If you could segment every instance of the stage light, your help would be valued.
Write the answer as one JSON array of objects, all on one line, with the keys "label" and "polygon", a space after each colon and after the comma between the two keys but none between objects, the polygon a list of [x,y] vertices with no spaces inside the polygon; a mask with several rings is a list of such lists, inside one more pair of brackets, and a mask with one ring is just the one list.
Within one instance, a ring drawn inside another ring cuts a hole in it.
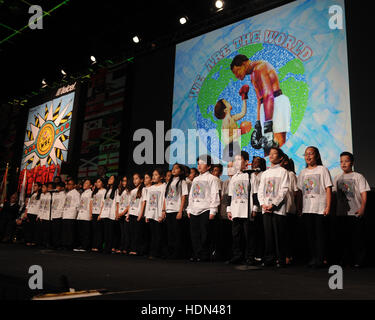
[{"label": "stage light", "polygon": [[44,88],[48,85],[47,84],[45,80],[44,78],[42,81],[42,88]]},{"label": "stage light", "polygon": [[94,65],[96,62],[96,58],[93,56],[91,56],[90,59]]},{"label": "stage light", "polygon": [[224,5],[224,2],[220,0],[217,0],[215,3],[215,7],[218,9],[222,9]]},{"label": "stage light", "polygon": [[65,71],[62,69],[61,68],[61,72],[64,77],[67,75]]},{"label": "stage light", "polygon": [[133,38],[133,42],[135,43],[139,43],[140,41],[139,37],[138,36],[134,36]]},{"label": "stage light", "polygon": [[179,20],[180,24],[182,24],[182,25],[186,23],[187,21],[187,17],[185,16],[181,17]]}]

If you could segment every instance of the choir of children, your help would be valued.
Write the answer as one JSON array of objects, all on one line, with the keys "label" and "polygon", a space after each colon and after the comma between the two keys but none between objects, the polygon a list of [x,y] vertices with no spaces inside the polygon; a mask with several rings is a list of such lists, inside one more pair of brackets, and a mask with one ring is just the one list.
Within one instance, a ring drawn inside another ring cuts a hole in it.
[{"label": "choir of children", "polygon": [[[49,248],[135,255],[147,255],[150,259],[159,258],[177,259],[188,258],[195,262],[212,260],[214,256],[231,264],[245,263],[249,265],[257,265],[283,267],[291,263],[296,256],[296,240],[297,220],[304,220],[309,256],[308,267],[325,267],[329,261],[338,261],[344,265],[362,266],[365,262],[366,250],[365,231],[367,192],[371,190],[364,176],[353,171],[354,156],[348,152],[343,152],[340,156],[342,172],[332,181],[329,170],[324,167],[318,148],[311,146],[306,148],[304,155],[306,166],[297,177],[294,170],[294,162],[279,148],[270,148],[269,159],[271,165],[267,170],[265,159],[254,157],[249,171],[249,154],[244,151],[234,157],[234,162],[228,163],[227,174],[229,178],[224,182],[220,180],[223,169],[222,165],[213,164],[210,156],[204,155],[197,158],[198,168],[192,168],[176,163],[171,170],[165,173],[160,169],[144,174],[134,173],[132,177],[133,189],[126,175],[118,182],[114,175],[107,180],[101,177],[96,180],[94,186],[89,178],[83,181],[81,193],[77,191],[75,179],[55,184],[34,184],[24,213],[18,221],[23,221],[24,241],[27,246],[41,245]],[[335,231],[335,255],[327,251],[328,234],[327,223],[329,217],[334,217]],[[4,207],[0,220],[1,224],[10,223],[5,218]],[[1,238],[9,242],[9,235],[0,234]],[[4,233],[6,228],[1,225],[0,231]]]}]

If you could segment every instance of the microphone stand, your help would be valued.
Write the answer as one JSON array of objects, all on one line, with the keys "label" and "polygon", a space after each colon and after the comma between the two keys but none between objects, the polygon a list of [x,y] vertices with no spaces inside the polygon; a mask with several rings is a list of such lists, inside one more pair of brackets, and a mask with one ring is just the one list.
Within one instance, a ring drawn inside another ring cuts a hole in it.
[{"label": "microphone stand", "polygon": [[[50,201],[49,216],[48,233],[48,241],[50,242],[51,235],[52,223],[52,208],[53,198],[53,194],[58,192],[55,188],[54,190],[50,190],[47,192],[49,192],[51,196]],[[50,246],[49,242],[48,245],[49,246]]]}]

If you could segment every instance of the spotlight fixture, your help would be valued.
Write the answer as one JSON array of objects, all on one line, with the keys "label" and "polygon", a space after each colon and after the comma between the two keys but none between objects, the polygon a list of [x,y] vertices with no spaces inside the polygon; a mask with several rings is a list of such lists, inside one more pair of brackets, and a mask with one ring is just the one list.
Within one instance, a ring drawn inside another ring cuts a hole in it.
[{"label": "spotlight fixture", "polygon": [[48,87],[47,86],[47,84],[44,78],[42,81],[42,88]]},{"label": "spotlight fixture", "polygon": [[65,71],[62,69],[61,68],[61,72],[64,77],[67,75]]},{"label": "spotlight fixture", "polygon": [[217,0],[215,3],[215,7],[219,10],[223,9],[224,3],[222,0]]},{"label": "spotlight fixture", "polygon": [[181,25],[186,24],[188,20],[186,16],[184,16],[180,18],[179,21]]},{"label": "spotlight fixture", "polygon": [[138,36],[134,36],[133,38],[133,42],[135,43],[139,43],[140,41],[139,37]]},{"label": "spotlight fixture", "polygon": [[95,64],[96,63],[96,59],[93,55],[91,56],[90,57],[91,62],[92,60],[92,64]]}]

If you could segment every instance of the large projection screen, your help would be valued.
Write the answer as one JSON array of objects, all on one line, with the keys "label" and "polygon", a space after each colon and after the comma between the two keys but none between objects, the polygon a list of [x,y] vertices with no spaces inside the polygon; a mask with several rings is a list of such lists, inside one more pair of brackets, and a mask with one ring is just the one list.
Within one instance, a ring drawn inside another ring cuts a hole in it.
[{"label": "large projection screen", "polygon": [[[218,162],[226,163],[223,159],[226,142],[221,132],[224,120],[215,116],[215,105],[223,98],[233,107],[229,114],[241,130],[240,148],[250,154],[250,161],[253,156],[267,156],[262,148],[258,149],[253,147],[251,139],[258,113],[258,98],[249,74],[241,80],[235,77],[230,66],[234,57],[240,54],[246,56],[250,61],[268,63],[276,72],[282,94],[274,97],[273,131],[282,130],[285,140],[281,147],[295,162],[297,174],[305,165],[303,153],[306,147],[312,145],[319,148],[324,165],[329,168],[333,177],[340,171],[339,154],[343,151],[352,151],[352,142],[346,33],[344,20],[341,28],[330,28],[329,21],[335,18],[330,11],[330,7],[342,9],[341,18],[345,20],[344,1],[318,0],[320,1],[297,1],[246,19],[178,44],[176,48],[171,139],[169,154],[169,163],[181,162],[194,166],[198,153],[208,152]],[[242,85],[249,85],[249,90],[245,115],[238,120],[243,110],[243,102],[239,92]],[[260,122],[264,134],[265,110],[263,104],[259,110]],[[288,125],[281,125],[282,129],[274,129],[277,121],[287,121]],[[198,137],[200,151],[196,147],[197,143],[190,139],[195,133]],[[332,12],[340,14],[337,10]]]}]

